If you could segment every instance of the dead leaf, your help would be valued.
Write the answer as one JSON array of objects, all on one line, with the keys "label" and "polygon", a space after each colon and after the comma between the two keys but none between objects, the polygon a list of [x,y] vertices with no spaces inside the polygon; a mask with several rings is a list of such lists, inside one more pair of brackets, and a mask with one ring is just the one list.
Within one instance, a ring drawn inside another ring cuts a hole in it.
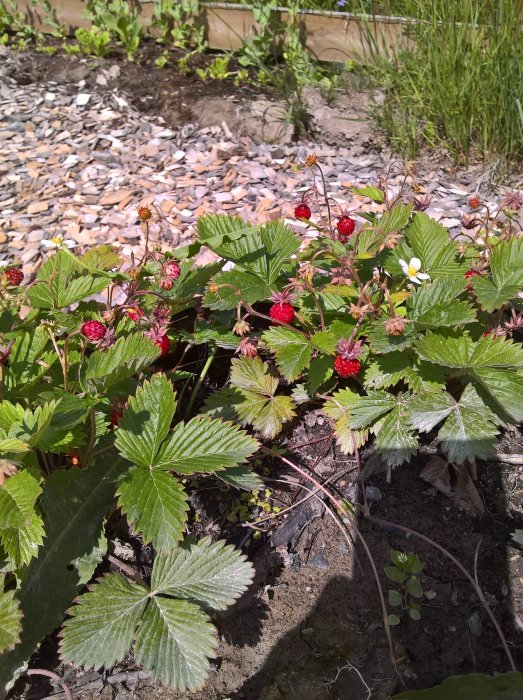
[{"label": "dead leaf", "polygon": [[421,478],[432,485],[441,492],[450,497],[453,495],[453,490],[451,486],[451,478],[449,468],[449,463],[444,459],[438,456],[433,456],[420,473]]}]

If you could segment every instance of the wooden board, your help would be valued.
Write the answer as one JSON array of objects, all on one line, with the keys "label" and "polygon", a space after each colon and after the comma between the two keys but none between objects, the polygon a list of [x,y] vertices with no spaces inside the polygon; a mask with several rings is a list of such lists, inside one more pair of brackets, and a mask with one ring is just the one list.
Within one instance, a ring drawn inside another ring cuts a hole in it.
[{"label": "wooden board", "polygon": [[[380,52],[386,52],[408,42],[408,20],[386,17],[362,19],[343,13],[322,13],[309,11],[299,13],[305,44],[318,61],[342,62],[362,56],[366,47],[366,43],[363,26],[371,27],[376,46]],[[209,3],[204,6],[203,17],[206,29],[206,36],[209,48],[215,50],[234,50],[241,47],[243,37],[252,36],[256,28],[252,12],[247,6]],[[50,0],[50,5],[56,9],[60,21],[73,31],[78,27],[87,27],[91,24],[84,16],[86,5],[85,0]],[[32,7],[31,0],[19,0],[20,9],[26,11],[31,22],[44,32],[49,32],[53,29],[45,24],[45,15],[41,9]],[[144,29],[150,27],[153,14],[153,2],[142,2],[142,18]],[[275,20],[283,22],[288,21],[288,14],[283,8],[275,11]]]}]

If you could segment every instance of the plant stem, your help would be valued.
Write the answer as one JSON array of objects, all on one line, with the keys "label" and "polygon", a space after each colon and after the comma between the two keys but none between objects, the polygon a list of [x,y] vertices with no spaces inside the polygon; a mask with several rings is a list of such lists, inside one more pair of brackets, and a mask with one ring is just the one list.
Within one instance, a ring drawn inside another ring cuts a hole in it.
[{"label": "plant stem", "polygon": [[62,689],[67,700],[73,700],[73,696],[71,691],[69,687],[66,682],[55,673],[44,669],[28,669],[25,673],[30,676],[34,675],[38,675],[47,677],[53,680],[61,685]]},{"label": "plant stem", "polygon": [[62,368],[64,383],[64,388],[66,391],[68,387],[67,384],[67,367],[65,363],[65,359],[63,358],[58,346],[52,330],[48,328],[50,338]]},{"label": "plant stem", "polygon": [[217,350],[217,346],[213,346],[210,351],[206,361],[203,368],[194,387],[189,400],[186,411],[186,417],[190,416],[194,403],[212,363],[215,357]]},{"label": "plant stem", "polygon": [[87,467],[91,458],[94,446],[96,439],[96,416],[94,408],[90,412],[90,429],[91,427],[90,437],[87,449],[84,458],[84,467]]}]

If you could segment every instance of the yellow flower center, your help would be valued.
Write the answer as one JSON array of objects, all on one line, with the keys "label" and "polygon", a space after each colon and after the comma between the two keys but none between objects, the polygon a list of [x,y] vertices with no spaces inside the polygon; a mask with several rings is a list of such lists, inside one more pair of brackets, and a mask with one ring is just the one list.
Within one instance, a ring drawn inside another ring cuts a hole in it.
[{"label": "yellow flower center", "polygon": [[62,241],[62,237],[58,235],[52,238],[51,237],[51,242],[56,245],[61,245]]},{"label": "yellow flower center", "polygon": [[418,269],[410,265],[409,265],[407,269],[408,275],[409,277],[416,276]]}]

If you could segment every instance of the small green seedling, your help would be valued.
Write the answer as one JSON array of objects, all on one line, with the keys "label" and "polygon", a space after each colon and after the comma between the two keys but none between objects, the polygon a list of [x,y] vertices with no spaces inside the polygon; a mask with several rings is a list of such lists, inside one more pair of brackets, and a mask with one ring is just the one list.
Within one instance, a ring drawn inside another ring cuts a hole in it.
[{"label": "small green seedling", "polygon": [[[401,590],[390,589],[388,595],[389,605],[400,608],[400,613],[407,612],[412,620],[421,620],[421,605],[417,601],[423,597],[423,591],[418,575],[425,567],[416,554],[392,550],[390,554],[393,566],[384,566],[384,572],[389,579],[401,585]],[[400,624],[401,618],[399,614],[389,614],[389,625],[393,626]]]}]

